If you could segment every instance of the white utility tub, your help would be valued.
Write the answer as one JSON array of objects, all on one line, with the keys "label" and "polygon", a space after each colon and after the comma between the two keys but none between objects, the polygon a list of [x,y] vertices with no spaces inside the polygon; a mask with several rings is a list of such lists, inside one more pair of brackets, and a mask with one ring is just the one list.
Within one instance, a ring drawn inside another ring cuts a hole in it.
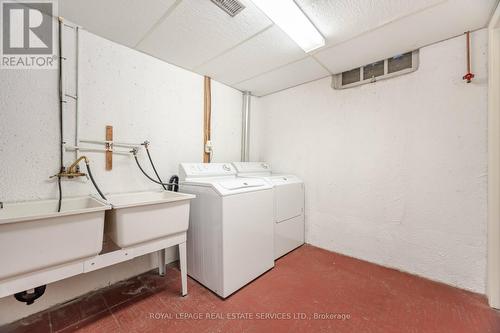
[{"label": "white utility tub", "polygon": [[5,203],[0,210],[0,280],[4,280],[12,277],[90,257],[97,255],[102,249],[105,211],[112,207],[89,196],[84,197],[62,199],[61,212],[57,212],[58,200],[50,200],[13,203]]},{"label": "white utility tub", "polygon": [[111,239],[119,246],[123,248],[180,233],[186,232],[188,228],[190,200],[196,197],[193,195],[169,191],[150,191],[148,192],[140,192],[109,195],[107,197],[108,202],[112,205],[113,209],[106,214],[107,232]]},{"label": "white utility tub", "polygon": [[113,241],[125,251],[138,252],[137,248],[147,248],[149,252],[157,250],[160,276],[165,274],[165,248],[177,245],[179,249],[179,254],[181,277],[182,295],[187,295],[187,270],[186,243],[189,220],[190,200],[196,197],[194,195],[168,191],[150,191],[110,195],[106,196],[113,209],[106,214],[106,232]]}]

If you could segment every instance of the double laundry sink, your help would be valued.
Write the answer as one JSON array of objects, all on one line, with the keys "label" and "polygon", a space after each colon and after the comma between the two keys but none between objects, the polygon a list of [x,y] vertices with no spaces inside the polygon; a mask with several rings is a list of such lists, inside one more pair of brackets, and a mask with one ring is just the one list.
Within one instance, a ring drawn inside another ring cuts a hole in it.
[{"label": "double laundry sink", "polygon": [[61,211],[57,212],[58,200],[47,200],[4,204],[0,211],[0,282],[13,279],[34,272],[39,272],[68,263],[94,257],[101,253],[105,233],[120,248],[125,249],[186,232],[188,228],[190,200],[195,197],[192,195],[168,191],[150,191],[132,193],[109,195],[106,203],[91,196],[63,199],[61,203]]}]

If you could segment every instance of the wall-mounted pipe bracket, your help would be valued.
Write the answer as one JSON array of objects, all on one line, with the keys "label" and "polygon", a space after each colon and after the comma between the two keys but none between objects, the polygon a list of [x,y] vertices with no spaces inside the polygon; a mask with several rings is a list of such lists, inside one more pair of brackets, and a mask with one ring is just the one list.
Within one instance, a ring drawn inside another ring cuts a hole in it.
[{"label": "wall-mounted pipe bracket", "polygon": [[105,147],[106,153],[105,151],[106,169],[108,171],[112,170],[113,162],[112,144],[109,143],[113,141],[113,127],[108,125],[106,128],[105,141],[106,139]]}]

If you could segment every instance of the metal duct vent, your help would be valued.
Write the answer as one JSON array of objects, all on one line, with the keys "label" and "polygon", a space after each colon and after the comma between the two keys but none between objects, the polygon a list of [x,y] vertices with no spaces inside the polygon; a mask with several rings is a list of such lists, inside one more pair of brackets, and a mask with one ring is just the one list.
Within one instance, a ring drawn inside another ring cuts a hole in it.
[{"label": "metal duct vent", "polygon": [[216,5],[223,10],[229,15],[232,17],[236,16],[238,13],[242,11],[245,7],[243,4],[236,0],[210,0]]}]

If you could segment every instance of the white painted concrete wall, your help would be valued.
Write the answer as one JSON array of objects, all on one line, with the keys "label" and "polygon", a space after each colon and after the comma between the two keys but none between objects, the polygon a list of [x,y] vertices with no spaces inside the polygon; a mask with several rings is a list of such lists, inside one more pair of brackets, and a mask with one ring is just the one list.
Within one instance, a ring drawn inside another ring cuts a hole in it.
[{"label": "white painted concrete wall", "polygon": [[242,112],[242,93],[238,90],[232,89],[216,81],[212,81],[212,106],[211,139],[213,147],[212,162],[218,162],[239,161],[241,152]]},{"label": "white painted concrete wall", "polygon": [[[151,141],[151,154],[163,179],[167,181],[171,174],[177,173],[178,163],[187,161],[191,162],[202,161],[203,139],[203,77],[83,31],[81,37],[81,138],[104,140],[105,125],[114,125],[114,140],[133,142]],[[15,201],[57,197],[57,183],[48,180],[49,176],[57,173],[59,164],[58,81],[57,71],[35,70],[28,71],[14,70],[0,70],[0,201]],[[11,297],[0,299],[0,325],[123,279],[139,274],[156,266],[156,256],[143,256],[129,262],[65,280],[49,285],[45,296],[29,307]],[[241,92],[213,81],[213,133],[215,160],[238,160],[240,156],[241,111],[242,97]],[[104,153],[85,153],[91,160],[94,176],[105,193],[112,193],[160,188],[142,176],[131,157],[115,155],[113,171],[105,171]],[[95,192],[90,182],[82,179],[63,182],[64,195],[82,195]],[[65,121],[66,129],[65,140],[73,144],[74,105],[70,99]],[[69,69],[67,81],[69,93],[74,94],[73,75]],[[71,35],[67,34],[68,58],[73,54]],[[145,168],[152,174],[146,157],[142,155],[141,160]],[[167,253],[170,261],[176,259],[177,253],[173,250]],[[66,162],[71,162],[74,154],[66,153]]]},{"label": "white painted concrete wall", "polygon": [[266,160],[278,171],[296,173],[306,181],[306,216],[307,242],[320,247],[482,293],[485,291],[486,252],[487,158],[487,32],[482,30],[472,34],[474,82],[468,85],[461,80],[465,72],[465,38],[459,37],[420,49],[420,68],[412,74],[351,89],[333,91],[327,78],[252,101],[252,160]]}]

